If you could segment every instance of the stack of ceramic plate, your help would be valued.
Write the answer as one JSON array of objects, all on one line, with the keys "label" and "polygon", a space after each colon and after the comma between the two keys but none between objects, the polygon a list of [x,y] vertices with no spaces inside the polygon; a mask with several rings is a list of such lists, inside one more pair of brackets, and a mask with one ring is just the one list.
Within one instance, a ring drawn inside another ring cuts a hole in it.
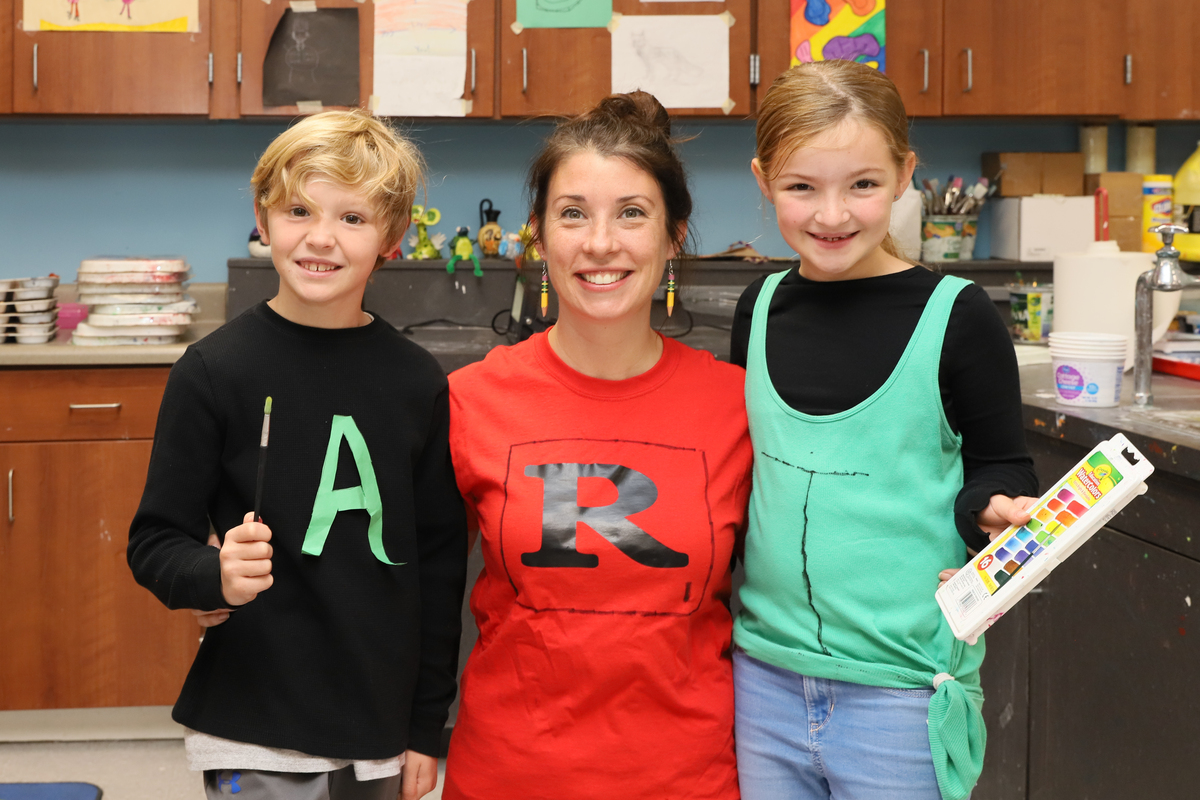
[{"label": "stack of ceramic plate", "polygon": [[58,276],[53,274],[46,277],[0,280],[0,342],[14,342],[22,344],[42,344],[51,341],[57,332],[57,302],[53,295],[59,281]]},{"label": "stack of ceramic plate", "polygon": [[192,320],[192,314],[198,310],[194,300],[185,293],[188,267],[184,260],[171,258],[99,258],[82,261],[78,276],[79,302],[89,305],[87,321],[80,322],[71,339],[76,345],[168,344],[178,340]]}]

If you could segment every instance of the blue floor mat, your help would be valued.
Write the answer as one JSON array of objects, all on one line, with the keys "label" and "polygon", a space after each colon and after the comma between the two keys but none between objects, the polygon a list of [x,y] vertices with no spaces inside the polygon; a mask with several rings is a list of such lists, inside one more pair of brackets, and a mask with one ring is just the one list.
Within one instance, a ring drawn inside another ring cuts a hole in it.
[{"label": "blue floor mat", "polygon": [[100,800],[103,794],[100,788],[92,784],[71,782],[61,783],[0,783],[0,800]]}]

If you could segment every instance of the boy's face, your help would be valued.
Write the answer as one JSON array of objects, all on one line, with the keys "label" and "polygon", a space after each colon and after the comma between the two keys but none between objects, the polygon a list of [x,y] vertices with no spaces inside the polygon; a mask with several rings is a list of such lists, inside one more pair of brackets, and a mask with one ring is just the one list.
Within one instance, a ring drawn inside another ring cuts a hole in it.
[{"label": "boy's face", "polygon": [[266,210],[266,219],[257,218],[263,243],[270,245],[273,263],[280,277],[279,292],[269,305],[288,320],[313,327],[330,328],[356,327],[366,323],[361,307],[365,287],[379,257],[392,251],[396,242],[384,242],[384,223],[378,212],[359,191],[318,176],[308,180],[304,187],[312,202],[307,203],[297,196],[280,206]]}]

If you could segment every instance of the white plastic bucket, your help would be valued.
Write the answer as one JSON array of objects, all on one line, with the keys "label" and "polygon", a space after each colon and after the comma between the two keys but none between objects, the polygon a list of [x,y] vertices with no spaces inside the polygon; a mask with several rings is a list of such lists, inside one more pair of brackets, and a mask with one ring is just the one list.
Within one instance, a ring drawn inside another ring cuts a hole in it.
[{"label": "white plastic bucket", "polygon": [[1052,332],[1049,338],[1057,402],[1064,405],[1094,407],[1113,407],[1119,404],[1127,343],[1126,336],[1113,334]]}]

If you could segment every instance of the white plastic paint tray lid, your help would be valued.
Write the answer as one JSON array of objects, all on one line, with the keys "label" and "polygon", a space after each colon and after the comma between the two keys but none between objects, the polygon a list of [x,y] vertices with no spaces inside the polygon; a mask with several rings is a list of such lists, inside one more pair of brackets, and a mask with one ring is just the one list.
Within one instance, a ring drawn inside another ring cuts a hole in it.
[{"label": "white plastic paint tray lid", "polygon": [[136,257],[102,256],[83,260],[79,268],[79,274],[92,273],[125,273],[130,272],[153,273],[177,273],[188,272],[187,261],[180,257]]}]

